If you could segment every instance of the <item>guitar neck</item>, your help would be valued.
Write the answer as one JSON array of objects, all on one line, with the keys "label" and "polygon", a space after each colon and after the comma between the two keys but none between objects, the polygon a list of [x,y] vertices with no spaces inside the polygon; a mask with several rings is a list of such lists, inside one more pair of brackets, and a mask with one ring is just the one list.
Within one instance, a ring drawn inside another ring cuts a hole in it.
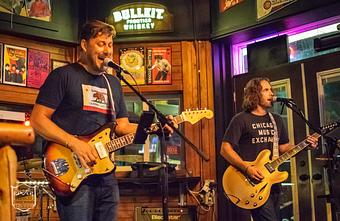
[{"label": "guitar neck", "polygon": [[[305,139],[293,148],[289,150],[283,154],[281,156],[270,163],[272,167],[272,168],[276,168],[282,164],[285,161],[289,159],[294,156],[302,150],[310,145],[310,143],[306,141],[308,140],[306,139]],[[312,136],[318,139],[321,135],[317,134],[319,133],[314,133],[314,134],[310,136]]]},{"label": "guitar neck", "polygon": [[[105,147],[108,152],[111,153],[120,149],[130,144],[132,144],[135,137],[136,133],[131,133],[126,135],[125,135],[112,140],[109,142],[105,144]],[[209,110],[205,110],[201,111],[198,111],[188,112],[188,114],[192,113],[191,116],[193,116],[195,120],[199,120],[200,118],[204,117],[206,113],[209,113]],[[183,113],[182,114],[175,116],[174,119],[177,124],[183,123],[184,122],[189,120],[186,120]],[[151,126],[151,130],[155,131],[158,130],[158,124],[155,124]],[[203,112],[203,114],[199,114],[202,112]],[[212,118],[212,113],[210,115]]]},{"label": "guitar neck", "polygon": [[109,153],[111,153],[128,145],[133,143],[133,141],[135,137],[135,133],[131,133],[126,135],[125,135],[112,140],[110,142],[106,143],[106,148]]}]

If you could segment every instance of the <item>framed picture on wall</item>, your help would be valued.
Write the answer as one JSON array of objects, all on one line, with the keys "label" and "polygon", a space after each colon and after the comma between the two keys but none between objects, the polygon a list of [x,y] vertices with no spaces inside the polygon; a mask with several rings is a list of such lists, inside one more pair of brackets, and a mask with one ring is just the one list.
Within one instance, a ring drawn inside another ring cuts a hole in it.
[{"label": "framed picture on wall", "polygon": [[2,73],[3,67],[3,45],[4,44],[0,43],[0,84],[2,81],[2,77],[3,79],[2,75],[3,71]]},{"label": "framed picture on wall", "polygon": [[27,13],[30,18],[32,18],[45,21],[51,21],[52,13],[50,0],[25,0],[25,4],[27,9]]},{"label": "framed picture on wall", "polygon": [[28,52],[28,66],[27,81],[27,85],[28,87],[39,88],[41,87],[48,75],[50,71],[50,56],[48,52],[38,51],[40,50],[29,49]]},{"label": "framed picture on wall", "polygon": [[[144,52],[144,48],[142,47],[138,47],[134,48],[123,48],[119,49],[120,63],[121,66],[130,73],[134,77],[132,78],[131,76],[127,76],[126,79],[129,83],[134,84],[135,84],[135,81],[139,85],[141,84],[145,84],[145,75]],[[136,80],[134,81],[133,78]]]},{"label": "framed picture on wall", "polygon": [[22,86],[26,86],[27,74],[27,48],[26,48],[10,45],[5,44],[4,46],[3,57],[4,55],[3,64],[3,72],[4,74],[3,83],[8,84]]},{"label": "framed picture on wall", "polygon": [[147,83],[150,84],[171,84],[171,78],[172,80],[171,71],[171,47],[155,47],[151,48],[147,48]]},{"label": "framed picture on wall", "polygon": [[67,61],[63,61],[59,60],[51,59],[51,71],[55,69],[69,64],[69,62]]}]

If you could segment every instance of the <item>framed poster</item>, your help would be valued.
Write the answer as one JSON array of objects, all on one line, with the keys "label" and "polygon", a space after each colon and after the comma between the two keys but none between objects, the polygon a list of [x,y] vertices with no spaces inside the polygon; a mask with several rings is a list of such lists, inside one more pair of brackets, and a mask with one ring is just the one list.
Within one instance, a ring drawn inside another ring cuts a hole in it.
[{"label": "framed poster", "polygon": [[4,46],[4,50],[3,57],[4,55],[3,70],[4,76],[3,83],[8,84],[22,86],[26,86],[27,72],[27,48],[26,48],[15,46],[5,44]]},{"label": "framed poster", "polygon": [[32,49],[28,49],[28,65],[27,82],[27,86],[30,87],[36,88],[40,88],[46,79],[50,71],[50,57],[49,53],[37,50]]},{"label": "framed poster", "polygon": [[35,19],[46,21],[51,21],[51,18],[52,14],[50,0],[25,0],[28,16]]},{"label": "framed poster", "polygon": [[155,47],[151,48],[147,48],[147,60],[148,65],[147,78],[147,82],[150,84],[171,84],[171,47]]},{"label": "framed poster", "polygon": [[7,13],[12,14],[23,16],[27,16],[27,13],[24,0],[0,0],[0,11],[3,12]]},{"label": "framed poster", "polygon": [[0,43],[0,84],[2,81],[2,77],[3,79],[2,75],[3,71],[2,73],[3,67],[3,45],[4,44]]},{"label": "framed poster", "polygon": [[229,9],[243,1],[244,0],[219,0],[219,7],[220,11],[219,9],[220,13],[221,13]]},{"label": "framed poster", "polygon": [[[133,77],[125,75],[124,76],[128,82],[132,84],[136,84],[136,82],[139,86],[141,84],[145,84],[145,78],[146,72],[145,74],[144,53],[144,49],[143,47],[140,47],[136,48],[123,48],[119,49],[120,63],[121,66],[130,73]],[[134,77],[135,81],[133,79]]]},{"label": "framed poster", "polygon": [[67,61],[63,61],[59,60],[51,59],[51,71],[55,69],[69,64],[69,62]]}]

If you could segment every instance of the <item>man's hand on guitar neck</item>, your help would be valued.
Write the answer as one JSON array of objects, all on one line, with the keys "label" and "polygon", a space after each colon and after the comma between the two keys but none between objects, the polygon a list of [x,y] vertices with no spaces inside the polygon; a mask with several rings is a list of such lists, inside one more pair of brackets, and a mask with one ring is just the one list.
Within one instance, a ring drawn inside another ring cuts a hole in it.
[{"label": "man's hand on guitar neck", "polygon": [[259,169],[254,166],[249,164],[246,168],[244,172],[248,176],[252,179],[256,180],[257,181],[261,181],[264,177]]},{"label": "man's hand on guitar neck", "polygon": [[66,144],[66,146],[70,148],[77,156],[80,162],[84,168],[88,168],[96,164],[96,160],[98,157],[97,151],[86,142],[81,140],[77,138],[72,136],[72,137]]},{"label": "man's hand on guitar neck", "polygon": [[[170,138],[171,136],[174,132],[172,128],[168,125],[166,123],[164,127],[163,127],[165,134],[169,136]],[[153,132],[157,134],[159,132],[160,128],[159,128],[157,123],[153,123],[150,127],[150,132]],[[178,128],[178,124],[175,119],[172,115],[168,115],[167,118],[172,124],[175,128]]]},{"label": "man's hand on guitar neck", "polygon": [[307,138],[307,142],[311,143],[310,144],[311,149],[316,149],[318,146],[318,139],[312,136],[308,136]]}]

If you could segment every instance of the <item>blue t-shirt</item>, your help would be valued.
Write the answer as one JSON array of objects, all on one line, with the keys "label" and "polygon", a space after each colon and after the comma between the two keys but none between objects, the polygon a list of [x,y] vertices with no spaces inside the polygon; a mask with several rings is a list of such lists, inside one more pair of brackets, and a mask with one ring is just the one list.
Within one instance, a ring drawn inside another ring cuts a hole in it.
[{"label": "blue t-shirt", "polygon": [[[233,148],[240,156],[243,160],[248,161],[254,161],[259,153],[265,149],[269,149],[272,153],[273,145],[274,126],[272,123],[270,117],[268,113],[263,116],[258,116],[253,114],[249,112],[244,111],[239,113],[233,117],[224,135],[223,141],[231,144]],[[286,130],[283,123],[282,119],[279,115],[272,113],[277,126],[278,131],[279,145],[288,143],[289,141]]]},{"label": "blue t-shirt", "polygon": [[96,76],[88,73],[84,67],[77,63],[74,63],[69,65],[56,69],[50,73],[40,90],[36,103],[46,106],[55,110],[51,118],[53,122],[68,133],[76,135],[88,135],[94,132],[108,122],[114,122],[116,118],[127,117],[127,112],[121,86],[119,80],[114,76],[105,74],[110,83],[114,103],[112,112],[107,83],[102,75]]}]

